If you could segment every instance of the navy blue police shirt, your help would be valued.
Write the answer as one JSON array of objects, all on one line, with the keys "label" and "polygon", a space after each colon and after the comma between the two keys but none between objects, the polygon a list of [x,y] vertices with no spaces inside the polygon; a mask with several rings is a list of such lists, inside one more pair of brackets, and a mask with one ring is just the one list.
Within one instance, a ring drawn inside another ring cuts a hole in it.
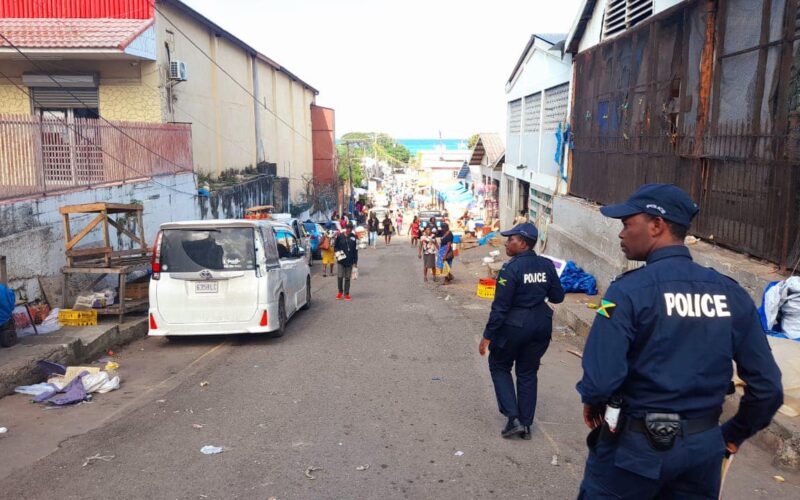
[{"label": "navy blue police shirt", "polygon": [[612,283],[601,303],[587,341],[583,358],[584,375],[577,388],[585,404],[602,405],[615,393],[623,395],[625,414],[640,418],[647,412],[679,413],[685,419],[718,416],[732,375],[732,360],[736,361],[738,376],[747,383],[738,413],[722,426],[725,441],[739,444],[766,426],[782,403],[781,375],[772,355],[753,302],[744,289],[731,279],[713,270],[695,264],[686,246],[670,246],[651,252],[645,267],[624,274]]},{"label": "navy blue police shirt", "polygon": [[502,348],[507,340],[503,331],[503,326],[520,327],[529,325],[535,329],[539,324],[551,325],[552,311],[544,302],[546,298],[552,303],[561,303],[564,299],[564,292],[552,261],[546,258],[538,256],[535,252],[529,251],[515,256],[505,263],[498,274],[496,290],[491,312],[482,337],[490,340],[496,346]]}]

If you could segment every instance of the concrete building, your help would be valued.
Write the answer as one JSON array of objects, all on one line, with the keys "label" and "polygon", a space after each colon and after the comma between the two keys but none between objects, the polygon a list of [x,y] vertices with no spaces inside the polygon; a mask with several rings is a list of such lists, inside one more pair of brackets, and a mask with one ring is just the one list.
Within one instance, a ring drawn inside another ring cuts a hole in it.
[{"label": "concrete building", "polygon": [[[285,68],[178,0],[130,0],[68,0],[56,3],[33,0],[14,0],[0,3],[0,32],[34,61],[25,60],[8,42],[0,40],[0,61],[4,74],[14,82],[0,81],[0,113],[57,113],[68,116],[154,123],[191,123],[194,165],[197,172],[214,178],[227,171],[256,167],[290,179],[291,199],[299,200],[304,192],[304,182],[313,176],[313,155],[311,109],[318,91]],[[63,90],[64,86],[80,96],[79,101]],[[31,98],[13,84],[28,90]]]},{"label": "concrete building", "polygon": [[[565,34],[534,34],[520,56],[506,84],[506,94],[508,103],[505,159],[500,189],[500,216],[503,227],[509,226],[520,211],[526,211],[532,220],[545,224],[550,215],[551,201],[554,193],[566,193],[566,172],[568,168],[564,159],[564,147],[557,135],[565,131],[568,118],[570,100],[571,56],[562,54]],[[558,152],[560,163],[555,159]]]},{"label": "concrete building", "polygon": [[477,141],[472,149],[469,161],[473,182],[473,192],[477,198],[485,219],[499,217],[499,202],[498,197],[500,184],[502,177],[502,168],[504,160],[505,148],[501,135],[497,133],[480,133]]}]

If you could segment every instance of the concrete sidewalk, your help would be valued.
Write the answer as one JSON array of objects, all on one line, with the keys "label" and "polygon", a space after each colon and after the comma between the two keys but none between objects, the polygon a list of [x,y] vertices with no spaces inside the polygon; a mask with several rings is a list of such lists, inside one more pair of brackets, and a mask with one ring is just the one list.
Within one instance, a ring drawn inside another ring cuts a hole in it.
[{"label": "concrete sidewalk", "polygon": [[147,334],[147,316],[130,314],[122,324],[112,321],[100,322],[97,326],[74,327],[62,327],[59,331],[48,334],[30,336],[21,338],[18,344],[9,348],[0,348],[0,397],[11,394],[16,386],[36,383],[44,380],[44,376],[36,366],[38,360],[47,360],[66,365],[73,365],[90,361],[108,350],[119,347]]}]

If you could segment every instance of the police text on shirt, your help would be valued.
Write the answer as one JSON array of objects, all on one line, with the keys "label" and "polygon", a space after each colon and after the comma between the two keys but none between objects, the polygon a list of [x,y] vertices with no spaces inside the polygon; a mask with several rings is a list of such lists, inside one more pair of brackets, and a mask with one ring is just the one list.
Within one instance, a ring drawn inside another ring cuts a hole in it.
[{"label": "police text on shirt", "polygon": [[536,283],[547,283],[547,273],[542,272],[540,273],[525,273],[523,279],[523,284]]},{"label": "police text on shirt", "polygon": [[664,298],[668,316],[672,316],[674,311],[679,317],[705,317],[709,318],[720,317],[730,317],[731,314],[728,308],[726,295],[696,294],[698,293],[664,293]]}]

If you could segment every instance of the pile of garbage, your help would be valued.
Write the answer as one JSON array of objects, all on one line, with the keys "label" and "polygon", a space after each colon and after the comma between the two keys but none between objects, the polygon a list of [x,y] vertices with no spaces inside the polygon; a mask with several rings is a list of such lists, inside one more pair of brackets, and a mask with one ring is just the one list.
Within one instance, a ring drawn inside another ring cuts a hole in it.
[{"label": "pile of garbage", "polygon": [[87,401],[91,401],[93,393],[103,394],[120,388],[120,378],[116,371],[120,366],[114,362],[108,362],[102,371],[99,367],[79,366],[73,366],[67,367],[47,361],[40,361],[36,364],[48,377],[47,382],[32,385],[16,387],[14,392],[33,396],[33,402],[59,407],[77,404]]}]

